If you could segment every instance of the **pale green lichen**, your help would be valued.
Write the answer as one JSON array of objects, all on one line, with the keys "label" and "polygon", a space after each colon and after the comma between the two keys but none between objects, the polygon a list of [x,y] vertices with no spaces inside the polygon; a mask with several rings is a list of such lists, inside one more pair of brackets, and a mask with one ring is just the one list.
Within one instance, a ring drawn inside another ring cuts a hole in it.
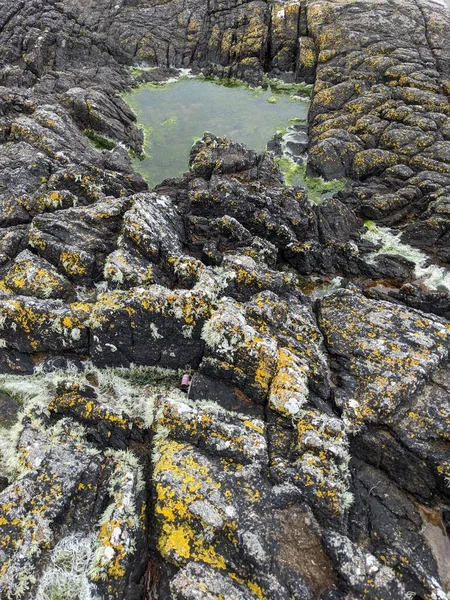
[{"label": "pale green lichen", "polygon": [[[97,391],[99,404],[109,408],[109,410],[127,414],[131,419],[140,419],[145,427],[150,428],[154,418],[154,401],[161,394],[177,397],[179,393],[179,385],[183,371],[175,371],[153,367],[132,367],[128,369],[99,369],[87,363],[83,372],[69,367],[67,371],[58,371],[51,373],[38,372],[29,376],[0,375],[0,392],[10,396],[20,405],[20,411],[13,424],[0,428],[0,475],[12,480],[25,470],[17,451],[18,442],[23,429],[22,420],[27,415],[46,413],[55,395],[57,385],[62,382],[71,382],[82,385],[94,385]],[[65,419],[59,421],[46,431],[49,435],[56,439],[64,428]],[[78,432],[79,424],[72,422],[71,429],[74,434],[81,435],[82,431]]]},{"label": "pale green lichen", "polygon": [[154,403],[157,396],[163,394],[177,393],[183,371],[165,369],[153,367],[134,366],[130,368],[104,369],[98,369],[91,365],[86,365],[86,370],[73,378],[58,373],[57,379],[61,380],[95,386],[98,396],[97,400],[100,404],[127,415],[132,419],[140,419],[145,427],[150,428],[154,417]]},{"label": "pale green lichen", "polygon": [[89,579],[87,573],[94,556],[95,544],[95,538],[94,534],[86,535],[79,534],[70,534],[60,540],[51,553],[49,564],[40,578],[35,600],[99,600],[94,584]]},{"label": "pale green lichen", "polygon": [[46,409],[49,400],[51,395],[52,384],[48,379],[38,376],[28,376],[22,377],[10,375],[0,375],[0,392],[11,397],[17,402],[21,409],[15,420],[15,423],[4,427],[0,427],[0,475],[1,475],[11,480],[17,477],[19,473],[23,472],[23,466],[20,461],[17,450],[18,442],[23,428],[22,423],[23,417],[34,409],[38,412]]}]

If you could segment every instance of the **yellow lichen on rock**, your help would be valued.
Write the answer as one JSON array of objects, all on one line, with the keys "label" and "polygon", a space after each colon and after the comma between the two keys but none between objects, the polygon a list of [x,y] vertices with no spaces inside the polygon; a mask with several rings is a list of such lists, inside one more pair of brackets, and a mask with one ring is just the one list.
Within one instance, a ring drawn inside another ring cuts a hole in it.
[{"label": "yellow lichen on rock", "polygon": [[224,570],[226,566],[224,558],[214,544],[214,535],[199,527],[198,519],[190,510],[190,506],[196,502],[207,500],[209,495],[220,490],[220,484],[213,480],[205,460],[198,461],[187,445],[171,440],[164,440],[157,447],[157,456],[154,467],[154,476],[156,483],[156,503],[155,510],[159,523],[158,550],[164,558],[179,565],[189,560],[201,561]]}]

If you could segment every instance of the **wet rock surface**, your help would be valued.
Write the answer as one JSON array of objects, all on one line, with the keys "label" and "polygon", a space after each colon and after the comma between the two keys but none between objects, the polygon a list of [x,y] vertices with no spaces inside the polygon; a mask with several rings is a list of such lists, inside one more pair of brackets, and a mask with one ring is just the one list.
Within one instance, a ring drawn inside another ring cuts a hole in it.
[{"label": "wet rock surface", "polygon": [[[10,600],[122,600],[277,600],[400,599],[445,600],[448,590],[450,435],[448,198],[450,194],[450,53],[450,13],[430,0],[312,0],[296,2],[95,1],[0,1],[0,597]],[[132,168],[128,150],[140,153],[144,136],[120,93],[136,83],[164,81],[183,68],[258,85],[266,75],[292,82],[315,83],[308,129],[299,125],[286,143],[290,155],[312,175],[348,179],[344,190],[315,204],[305,188],[286,186],[278,160],[284,140],[276,139],[264,154],[208,133],[192,147],[189,171],[180,180],[167,180],[152,191]],[[183,374],[193,377],[189,389],[179,390]]]}]

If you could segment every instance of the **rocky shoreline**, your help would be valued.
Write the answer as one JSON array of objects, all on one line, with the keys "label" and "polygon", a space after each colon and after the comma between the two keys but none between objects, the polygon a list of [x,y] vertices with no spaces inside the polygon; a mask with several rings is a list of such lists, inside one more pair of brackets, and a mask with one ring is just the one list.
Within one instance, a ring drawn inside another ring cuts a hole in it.
[{"label": "rocky shoreline", "polygon": [[[450,300],[448,287],[450,210],[450,12],[430,0],[301,0],[297,2],[154,0],[0,0],[0,597],[5,599],[250,600],[446,599],[450,589],[449,544],[450,510]],[[189,171],[181,179],[167,180],[152,191],[132,168],[130,152],[140,153],[144,136],[121,93],[140,83],[166,80],[185,70],[260,85],[265,77],[314,84],[308,127],[308,176],[348,180],[344,189],[315,205],[301,188],[286,186],[273,152],[261,154],[233,141],[207,134],[192,147]],[[178,388],[184,372],[193,378],[187,394]]]}]

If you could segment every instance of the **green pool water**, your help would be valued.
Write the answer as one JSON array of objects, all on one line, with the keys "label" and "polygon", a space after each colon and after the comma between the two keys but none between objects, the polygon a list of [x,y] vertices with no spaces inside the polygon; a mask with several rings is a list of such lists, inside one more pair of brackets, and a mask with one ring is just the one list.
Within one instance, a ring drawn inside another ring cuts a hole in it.
[{"label": "green pool water", "polygon": [[206,132],[228,137],[259,151],[264,150],[267,143],[277,131],[284,130],[295,120],[306,119],[309,107],[309,99],[294,94],[290,91],[256,90],[240,86],[228,87],[214,82],[196,79],[182,79],[170,84],[141,87],[125,95],[124,99],[133,109],[145,131],[145,156],[144,160],[134,159],[134,167],[145,179],[153,187],[167,178],[178,177],[188,170],[190,147]]}]

